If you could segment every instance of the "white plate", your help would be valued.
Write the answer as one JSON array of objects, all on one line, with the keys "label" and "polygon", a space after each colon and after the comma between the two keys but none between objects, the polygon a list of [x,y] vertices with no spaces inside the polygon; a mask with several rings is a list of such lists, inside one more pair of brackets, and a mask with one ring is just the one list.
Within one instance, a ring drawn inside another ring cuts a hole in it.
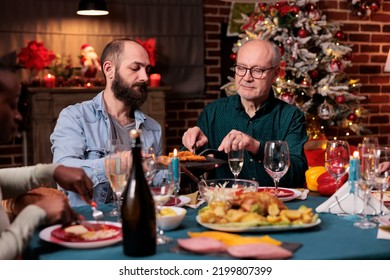
[{"label": "white plate", "polygon": [[[112,245],[121,241],[122,239],[122,234],[114,238],[100,241],[78,242],[67,242],[56,238],[51,235],[51,232],[56,229],[62,226],[63,225],[54,225],[44,229],[39,233],[39,237],[43,240],[52,243],[64,246],[65,247],[77,249],[87,249],[103,247]],[[114,225],[121,228],[121,223],[105,221],[106,224]],[[94,221],[87,221],[90,223],[97,223]]]},{"label": "white plate", "polygon": [[317,219],[316,222],[308,224],[296,225],[286,225],[264,226],[256,226],[244,227],[246,226],[238,227],[225,226],[222,224],[217,224],[201,223],[199,215],[197,215],[196,219],[199,224],[207,228],[214,230],[228,232],[271,232],[284,231],[297,230],[301,229],[310,228],[318,225],[321,223],[321,219]]},{"label": "white plate", "polygon": [[[280,188],[279,186],[278,190],[286,190],[290,192],[291,190],[293,193],[293,195],[284,197],[279,197],[279,201],[280,200],[284,202],[290,201],[295,199],[301,196],[302,194],[302,192],[298,190],[291,188]],[[259,187],[259,189],[271,188],[275,188],[273,187],[265,187],[261,186],[263,187]]]}]

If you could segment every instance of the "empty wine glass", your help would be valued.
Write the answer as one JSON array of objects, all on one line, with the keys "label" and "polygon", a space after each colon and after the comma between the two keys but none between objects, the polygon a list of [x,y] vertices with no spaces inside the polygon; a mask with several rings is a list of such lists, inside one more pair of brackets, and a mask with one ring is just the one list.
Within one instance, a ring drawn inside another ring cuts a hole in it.
[{"label": "empty wine glass", "polygon": [[348,142],[343,140],[333,140],[327,142],[325,154],[325,166],[327,171],[336,181],[336,192],[340,186],[340,180],[346,173],[348,169],[350,160],[350,151]]},{"label": "empty wine glass", "polygon": [[110,152],[105,158],[105,162],[106,174],[109,181],[114,194],[113,194],[114,203],[112,211],[107,215],[111,216],[120,216],[120,210],[119,208],[121,195],[127,182],[129,174],[130,164],[130,150],[126,149],[124,145],[112,142],[110,144]]},{"label": "empty wine glass", "polygon": [[390,170],[389,166],[390,158],[390,147],[380,147],[376,149],[375,158],[375,174],[376,188],[380,190],[380,211],[379,215],[381,216],[385,215],[384,194],[384,193],[389,186],[390,180]]},{"label": "empty wine glass", "polygon": [[157,233],[157,241],[156,239],[157,244],[165,244],[171,242],[172,238],[165,236],[163,231],[159,225],[159,216],[161,216],[161,210],[163,205],[167,203],[170,199],[174,191],[175,186],[173,176],[171,172],[168,170],[164,173],[164,177],[161,183],[156,187],[151,186],[150,188],[155,203],[157,220],[157,225],[156,229]]},{"label": "empty wine glass", "polygon": [[281,141],[275,140],[277,141],[267,141],[264,148],[264,167],[269,176],[271,176],[274,182],[275,192],[274,191],[276,198],[278,195],[278,187],[280,179],[285,175],[289,168],[290,164],[289,148],[287,142]]},{"label": "empty wine glass", "polygon": [[244,151],[241,149],[237,150],[231,150],[228,154],[228,161],[230,169],[234,176],[235,180],[237,180],[238,176],[242,170],[244,157]]},{"label": "empty wine glass", "polygon": [[359,145],[359,152],[361,160],[360,173],[361,177],[358,182],[359,188],[363,193],[363,201],[364,201],[362,213],[362,219],[354,223],[354,226],[365,229],[376,227],[376,223],[370,222],[367,218],[367,212],[368,202],[372,188],[375,186],[375,149],[372,149],[372,144],[366,142],[366,144]]}]

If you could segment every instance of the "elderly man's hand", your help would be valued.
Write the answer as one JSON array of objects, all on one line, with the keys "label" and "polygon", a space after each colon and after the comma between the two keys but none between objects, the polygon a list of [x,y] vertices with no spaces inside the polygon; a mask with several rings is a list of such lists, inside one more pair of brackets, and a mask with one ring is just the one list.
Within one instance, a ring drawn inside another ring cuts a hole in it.
[{"label": "elderly man's hand", "polygon": [[219,151],[225,151],[223,152],[228,153],[232,150],[236,150],[243,149],[255,154],[258,152],[260,146],[260,142],[248,135],[240,131],[232,129],[229,133],[228,133],[222,141],[219,147],[218,148]]},{"label": "elderly man's hand", "polygon": [[199,127],[195,126],[196,127],[190,128],[183,134],[182,140],[182,144],[190,151],[194,153],[196,152],[196,149],[202,147],[208,143],[208,140],[206,136],[201,130]]},{"label": "elderly man's hand", "polygon": [[55,169],[53,177],[56,182],[64,189],[78,193],[89,203],[93,197],[93,184],[91,180],[82,168],[68,167],[60,165]]}]

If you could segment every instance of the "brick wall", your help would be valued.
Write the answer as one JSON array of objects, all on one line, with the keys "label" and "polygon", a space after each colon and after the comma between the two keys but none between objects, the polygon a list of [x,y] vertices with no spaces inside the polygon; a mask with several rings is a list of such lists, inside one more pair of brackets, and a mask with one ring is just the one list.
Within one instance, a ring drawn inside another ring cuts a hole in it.
[{"label": "brick wall", "polygon": [[[390,1],[383,1],[379,12],[372,15],[370,19],[362,19],[354,16],[349,9],[347,0],[331,1],[320,0],[319,4],[320,10],[327,15],[328,21],[336,21],[343,24],[342,29],[346,36],[345,42],[354,45],[353,60],[353,67],[347,68],[351,78],[360,79],[363,85],[358,92],[368,98],[363,102],[365,108],[369,109],[370,113],[366,121],[366,126],[372,130],[375,136],[378,136],[382,145],[390,145],[390,73],[382,72],[390,45]],[[221,27],[222,22],[227,24],[231,3],[217,0],[204,0],[205,60],[206,85],[204,98],[187,100],[183,99],[175,99],[171,97],[167,100],[167,152],[181,146],[181,137],[187,128],[195,125],[197,117],[207,103],[219,98],[222,78],[220,74],[221,70]],[[0,167],[14,165],[21,165],[22,146],[20,142],[0,147]],[[347,138],[353,143],[358,143],[362,137],[352,135]],[[339,130],[334,133],[341,133]]]}]

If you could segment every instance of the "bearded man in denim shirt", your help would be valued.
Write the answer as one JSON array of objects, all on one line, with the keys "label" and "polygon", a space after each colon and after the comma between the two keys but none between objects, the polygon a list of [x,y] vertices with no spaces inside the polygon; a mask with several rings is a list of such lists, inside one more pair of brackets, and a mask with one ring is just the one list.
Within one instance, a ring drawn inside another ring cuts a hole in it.
[{"label": "bearded man in denim shirt", "polygon": [[[108,139],[119,139],[130,147],[129,131],[134,128],[142,130],[142,140],[145,147],[153,147],[157,156],[161,155],[162,150],[161,133],[161,127],[155,120],[144,114],[139,109],[146,99],[146,92],[149,79],[150,63],[148,54],[144,47],[133,40],[124,38],[114,40],[105,47],[102,53],[101,62],[102,70],[106,83],[105,89],[91,100],[69,106],[60,113],[56,126],[50,138],[52,144],[53,162],[60,163],[67,166],[82,167],[94,183],[94,201],[100,204],[110,202],[112,198],[112,192],[106,175],[104,158],[108,153]],[[67,191],[71,206],[86,205],[85,201],[76,193]]]},{"label": "bearded man in denim shirt", "polygon": [[[200,115],[196,126],[187,130],[184,134],[182,140],[184,146],[192,152],[194,148],[198,151],[204,148],[218,149],[227,153],[231,150],[244,149],[244,164],[238,178],[257,180],[261,186],[272,186],[273,182],[270,176],[266,173],[262,161],[264,157],[264,146],[266,141],[273,140],[282,140],[288,142],[290,153],[290,166],[288,172],[281,178],[280,185],[290,187],[303,187],[305,182],[305,172],[308,168],[303,146],[307,140],[305,120],[303,112],[299,109],[275,98],[271,86],[279,75],[281,56],[279,47],[269,41],[254,39],[246,42],[238,49],[235,68],[235,83],[237,94],[224,98],[219,99],[209,104]],[[215,169],[215,178],[231,178],[232,174],[227,164]]]}]

